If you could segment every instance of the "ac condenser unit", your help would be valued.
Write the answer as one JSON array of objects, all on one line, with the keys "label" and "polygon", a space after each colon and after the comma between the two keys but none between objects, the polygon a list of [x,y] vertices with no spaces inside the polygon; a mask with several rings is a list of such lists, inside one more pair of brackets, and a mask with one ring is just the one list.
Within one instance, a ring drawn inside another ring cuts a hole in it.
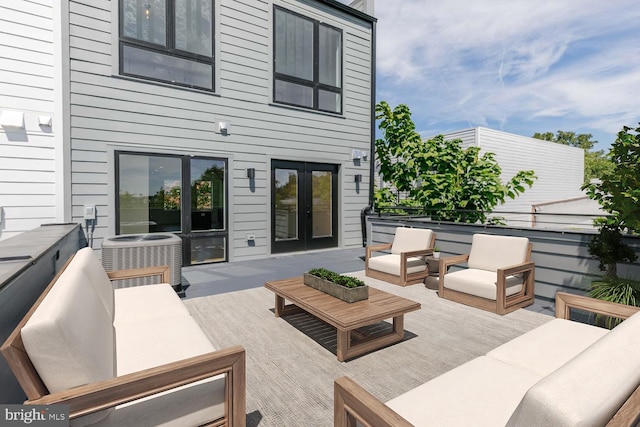
[{"label": "ac condenser unit", "polygon": [[[104,238],[102,245],[102,264],[106,272],[118,270],[148,267],[169,265],[171,278],[170,283],[177,293],[181,291],[182,241],[178,236],[170,233],[156,233],[152,234],[121,235]],[[113,282],[114,288],[128,287],[158,283],[158,277],[144,277],[142,278],[119,280]]]}]

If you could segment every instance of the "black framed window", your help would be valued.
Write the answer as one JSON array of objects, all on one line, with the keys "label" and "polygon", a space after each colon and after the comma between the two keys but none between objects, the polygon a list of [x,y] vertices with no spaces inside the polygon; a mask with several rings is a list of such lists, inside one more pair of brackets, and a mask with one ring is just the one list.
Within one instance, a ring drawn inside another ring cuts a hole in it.
[{"label": "black framed window", "polygon": [[127,75],[189,87],[214,91],[214,9],[213,0],[119,0],[120,10],[120,74]]},{"label": "black framed window", "polygon": [[343,39],[341,30],[274,5],[274,69],[273,96],[274,102],[335,113],[342,113],[342,59]]}]

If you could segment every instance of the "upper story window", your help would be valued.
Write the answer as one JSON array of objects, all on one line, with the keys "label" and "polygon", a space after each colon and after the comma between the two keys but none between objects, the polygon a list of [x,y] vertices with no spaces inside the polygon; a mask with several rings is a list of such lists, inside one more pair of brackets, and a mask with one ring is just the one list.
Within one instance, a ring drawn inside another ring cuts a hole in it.
[{"label": "upper story window", "polygon": [[213,0],[120,0],[120,74],[128,75],[190,87],[214,91]]},{"label": "upper story window", "polygon": [[274,34],[274,102],[342,114],[342,31],[338,29],[276,6],[274,13],[275,17]]}]

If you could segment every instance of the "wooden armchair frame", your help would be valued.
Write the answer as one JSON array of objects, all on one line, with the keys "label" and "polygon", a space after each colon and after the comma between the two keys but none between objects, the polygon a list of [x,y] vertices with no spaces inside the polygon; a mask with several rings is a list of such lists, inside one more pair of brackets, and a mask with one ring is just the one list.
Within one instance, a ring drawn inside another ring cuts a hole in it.
[{"label": "wooden armchair frame", "polygon": [[[28,356],[21,337],[21,330],[70,263],[72,256],[50,283],[4,343],[0,350],[28,398],[25,404],[41,405],[56,404],[68,404],[70,420],[157,393],[222,374],[226,374],[225,397],[225,416],[208,424],[214,426],[235,426],[244,427],[246,423],[246,360],[244,347],[234,346],[141,371],[93,383],[50,394]],[[149,276],[161,276],[164,283],[169,283],[171,269],[167,266],[114,271],[107,274],[111,280],[117,280]]]},{"label": "wooden armchair frame", "polygon": [[[351,379],[345,376],[334,381],[334,427],[356,427],[357,421],[366,426],[387,427],[407,427],[413,425]],[[570,319],[570,312],[572,308],[625,319],[638,312],[640,308],[595,299],[587,297],[558,292],[556,296],[556,318]],[[607,424],[607,427],[627,427],[636,426],[640,420],[640,386],[630,396]]]},{"label": "wooden armchair frame", "polygon": [[369,260],[372,256],[374,252],[387,251],[392,248],[393,243],[389,243],[371,246],[366,246],[365,261],[365,275],[374,278],[401,286],[406,286],[424,282],[425,278],[429,276],[428,268],[420,272],[409,274],[407,271],[407,258],[432,255],[436,237],[433,232],[429,248],[421,250],[402,252],[400,255],[400,275],[398,276],[369,268]]},{"label": "wooden armchair frame", "polygon": [[[456,256],[441,258],[439,262],[439,272],[438,293],[440,297],[499,314],[503,315],[534,303],[535,291],[535,263],[530,260],[532,248],[532,244],[529,243],[525,262],[523,263],[501,268],[496,271],[497,276],[496,287],[496,300],[491,300],[474,295],[445,288],[444,285],[445,276],[450,266],[467,262],[469,258],[469,254],[465,254]],[[516,274],[522,274],[524,282],[522,290],[514,295],[506,296],[506,277]]]}]

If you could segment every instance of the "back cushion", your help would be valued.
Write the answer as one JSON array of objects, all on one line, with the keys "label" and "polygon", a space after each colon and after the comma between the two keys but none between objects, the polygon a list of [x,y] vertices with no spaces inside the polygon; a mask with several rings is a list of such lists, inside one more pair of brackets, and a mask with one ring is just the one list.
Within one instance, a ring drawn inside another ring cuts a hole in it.
[{"label": "back cushion", "polygon": [[21,335],[28,355],[44,383],[51,393],[115,376],[115,343],[114,330],[111,316],[93,287],[89,284],[90,280],[82,269],[74,268],[70,264],[57,281],[21,331]]},{"label": "back cushion", "polygon": [[112,320],[114,319],[115,309],[114,294],[114,290],[110,281],[101,263],[92,248],[86,247],[78,251],[71,262],[70,267],[83,270],[89,280],[87,283],[93,286],[108,312],[111,313]]},{"label": "back cushion", "polygon": [[469,268],[485,270],[491,271],[525,262],[527,257],[529,241],[526,237],[501,236],[482,234],[474,234],[470,253],[468,263]]},{"label": "back cushion", "polygon": [[432,230],[428,229],[409,228],[399,227],[396,230],[391,250],[391,253],[396,254],[400,254],[400,253],[430,248],[433,234]]},{"label": "back cushion", "polygon": [[640,313],[637,313],[622,323],[568,362],[533,386],[526,394],[509,421],[508,426],[534,425],[555,426],[601,426],[606,424],[632,393],[640,384]]}]

